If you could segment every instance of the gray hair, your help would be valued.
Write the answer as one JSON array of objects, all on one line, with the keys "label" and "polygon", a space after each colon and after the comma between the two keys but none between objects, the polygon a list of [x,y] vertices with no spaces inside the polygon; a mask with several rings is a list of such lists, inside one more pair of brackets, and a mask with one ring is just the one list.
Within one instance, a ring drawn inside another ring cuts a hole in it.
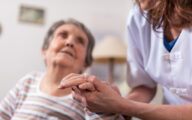
[{"label": "gray hair", "polygon": [[85,60],[86,66],[90,66],[92,63],[93,59],[92,54],[93,48],[95,44],[95,40],[89,29],[82,23],[74,19],[69,19],[65,21],[63,20],[58,21],[53,24],[48,31],[46,35],[42,46],[42,50],[44,50],[48,49],[49,46],[53,38],[54,33],[56,30],[56,29],[65,24],[72,24],[78,27],[79,28],[87,35],[88,39],[88,43],[86,56]]}]

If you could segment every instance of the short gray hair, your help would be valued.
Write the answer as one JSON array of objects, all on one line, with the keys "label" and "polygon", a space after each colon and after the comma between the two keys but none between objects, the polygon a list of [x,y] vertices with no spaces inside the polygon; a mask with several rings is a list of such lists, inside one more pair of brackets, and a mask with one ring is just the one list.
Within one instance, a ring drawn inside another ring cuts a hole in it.
[{"label": "short gray hair", "polygon": [[56,22],[51,26],[46,35],[42,46],[42,50],[44,50],[48,49],[49,46],[53,38],[54,33],[57,29],[58,28],[63,25],[66,24],[72,24],[76,26],[82,30],[87,35],[88,39],[88,43],[86,56],[85,60],[86,66],[90,66],[92,63],[93,59],[92,54],[93,48],[95,44],[95,40],[89,29],[82,23],[74,19],[67,19],[69,20],[64,21],[66,20],[61,20]]}]

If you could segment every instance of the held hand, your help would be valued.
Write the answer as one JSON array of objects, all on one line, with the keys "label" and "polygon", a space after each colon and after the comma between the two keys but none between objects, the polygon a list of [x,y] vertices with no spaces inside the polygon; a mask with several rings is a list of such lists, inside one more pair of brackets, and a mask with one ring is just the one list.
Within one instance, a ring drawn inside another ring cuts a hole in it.
[{"label": "held hand", "polygon": [[63,78],[61,82],[60,83],[60,84],[58,88],[62,89],[67,88],[74,86],[76,86],[82,83],[87,82],[86,78],[85,77],[85,76],[73,73],[70,74]]},{"label": "held hand", "polygon": [[[67,75],[69,76],[64,77],[60,84],[58,88],[63,89],[70,87],[77,86],[82,90],[94,91],[95,89],[95,88],[92,83],[88,82],[88,76],[76,74],[72,73],[72,74]],[[90,76],[89,77],[90,79]]]},{"label": "held hand", "polygon": [[[121,104],[121,100],[123,99],[120,95],[120,93],[117,87],[113,87],[107,83],[99,80],[94,76],[92,75],[86,76],[75,74],[70,74],[63,79],[60,86],[61,90],[63,88],[71,87],[76,88],[72,90],[74,90],[73,97],[77,100],[82,103],[90,110],[94,112],[109,113],[118,113],[119,104]],[[77,86],[78,87],[73,87],[73,86]]]}]

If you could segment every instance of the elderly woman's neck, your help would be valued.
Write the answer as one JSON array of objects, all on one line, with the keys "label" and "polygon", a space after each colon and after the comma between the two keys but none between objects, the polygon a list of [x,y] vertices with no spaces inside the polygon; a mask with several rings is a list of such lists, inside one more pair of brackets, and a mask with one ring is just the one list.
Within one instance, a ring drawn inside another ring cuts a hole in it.
[{"label": "elderly woman's neck", "polygon": [[73,72],[71,71],[73,70],[58,68],[59,69],[55,68],[54,69],[52,68],[48,68],[45,74],[45,75],[42,80],[40,84],[40,90],[41,90],[46,93],[51,95],[58,96],[63,96],[69,94],[70,94],[71,90],[72,89],[65,89],[67,90],[63,89],[64,90],[58,89],[58,85],[59,86],[62,79],[67,75]]},{"label": "elderly woman's neck", "polygon": [[59,85],[61,80],[66,76],[71,73],[76,72],[70,69],[63,68],[59,67],[61,68],[51,68],[47,69],[45,77],[46,75],[47,79],[46,82],[51,83],[53,85],[54,84],[55,85]]}]

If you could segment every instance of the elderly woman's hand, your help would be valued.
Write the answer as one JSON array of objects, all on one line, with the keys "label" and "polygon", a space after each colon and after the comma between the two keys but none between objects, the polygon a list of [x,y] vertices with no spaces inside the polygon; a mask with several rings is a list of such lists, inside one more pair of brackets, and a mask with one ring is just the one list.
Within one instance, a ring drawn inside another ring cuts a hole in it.
[{"label": "elderly woman's hand", "polygon": [[[59,88],[62,89],[70,87],[74,88],[75,85],[78,89],[83,90],[89,91],[93,91],[95,90],[95,86],[93,84],[94,79],[98,79],[95,76],[91,75],[81,75],[73,73],[69,74],[68,76],[64,77],[60,84]],[[120,94],[120,92],[117,86],[113,85],[110,86],[116,91],[116,92]],[[102,83],[110,85],[108,83],[104,82]]]},{"label": "elderly woman's hand", "polygon": [[59,88],[62,89],[70,87],[72,87],[74,91],[75,86],[81,90],[92,91],[96,90],[95,89],[94,85],[87,80],[92,78],[92,76],[82,75],[77,74],[73,73],[69,74],[68,76],[64,77],[60,84]]}]

